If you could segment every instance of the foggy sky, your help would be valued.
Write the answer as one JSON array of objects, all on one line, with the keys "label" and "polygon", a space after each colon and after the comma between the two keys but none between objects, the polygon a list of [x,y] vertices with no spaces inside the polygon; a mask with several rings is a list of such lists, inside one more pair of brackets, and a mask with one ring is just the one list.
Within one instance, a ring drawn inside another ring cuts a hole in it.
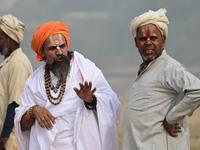
[{"label": "foggy sky", "polygon": [[[123,1],[119,0],[72,0],[22,0],[0,0],[0,16],[10,13],[16,16],[20,20],[26,24],[26,27],[24,35],[24,42],[20,45],[29,58],[35,70],[43,62],[39,62],[35,59],[36,55],[30,48],[30,43],[33,33],[36,31],[37,27],[46,22],[54,20],[63,21],[69,28],[69,32],[71,40],[70,49],[81,53],[86,57],[93,61],[102,71],[113,89],[118,95],[119,99],[129,99],[129,92],[137,71],[138,67],[142,60],[134,44],[132,35],[129,31],[129,22],[135,17],[149,10],[157,10],[160,8],[165,8],[168,12],[166,14],[170,21],[169,30],[169,34],[165,48],[168,54],[179,61],[184,65],[194,74],[198,77],[200,77],[200,68],[199,70],[200,60],[199,40],[200,30],[199,28],[200,24],[200,0],[177,0],[173,1],[157,0],[127,0]],[[0,56],[0,62],[3,62],[3,56]]]}]

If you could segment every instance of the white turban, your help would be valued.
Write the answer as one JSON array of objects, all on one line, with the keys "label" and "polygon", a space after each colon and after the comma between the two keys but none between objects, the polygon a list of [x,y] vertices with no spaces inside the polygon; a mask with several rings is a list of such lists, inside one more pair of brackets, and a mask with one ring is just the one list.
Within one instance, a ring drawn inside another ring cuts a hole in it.
[{"label": "white turban", "polygon": [[130,31],[135,38],[137,35],[137,29],[142,26],[145,25],[149,24],[153,24],[156,25],[159,30],[160,30],[161,34],[166,36],[167,38],[168,32],[168,26],[169,22],[168,19],[165,14],[166,14],[166,9],[161,8],[157,11],[155,11],[149,10],[149,11],[144,13],[139,16],[134,18],[130,23],[130,28],[129,26]]},{"label": "white turban", "polygon": [[20,21],[14,16],[10,14],[6,15],[2,16],[4,17],[0,17],[0,27],[4,32],[6,34],[11,38],[16,41],[16,42],[20,44],[23,40],[23,33],[25,28],[25,24]]}]

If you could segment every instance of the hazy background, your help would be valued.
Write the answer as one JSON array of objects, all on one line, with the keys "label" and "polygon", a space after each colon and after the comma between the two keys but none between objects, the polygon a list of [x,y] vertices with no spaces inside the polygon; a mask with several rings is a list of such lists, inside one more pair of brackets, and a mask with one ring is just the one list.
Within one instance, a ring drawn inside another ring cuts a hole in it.
[{"label": "hazy background", "polygon": [[[199,47],[200,39],[200,0],[147,0],[67,0],[0,0],[0,16],[10,13],[16,16],[20,20],[26,24],[24,40],[21,46],[23,50],[29,58],[33,66],[34,70],[43,63],[36,60],[36,54],[30,49],[30,43],[33,33],[36,31],[37,27],[46,22],[58,20],[64,22],[69,28],[69,35],[71,39],[70,49],[81,53],[86,57],[93,61],[102,71],[115,92],[117,93],[120,100],[127,100],[129,97],[129,92],[139,65],[142,61],[134,44],[132,35],[129,31],[129,22],[135,17],[149,10],[157,10],[160,8],[166,8],[168,17],[170,22],[169,29],[169,34],[165,48],[169,54],[187,67],[189,71],[190,71],[198,77],[200,77],[200,51]],[[0,62],[3,62],[3,56],[0,56]]]}]

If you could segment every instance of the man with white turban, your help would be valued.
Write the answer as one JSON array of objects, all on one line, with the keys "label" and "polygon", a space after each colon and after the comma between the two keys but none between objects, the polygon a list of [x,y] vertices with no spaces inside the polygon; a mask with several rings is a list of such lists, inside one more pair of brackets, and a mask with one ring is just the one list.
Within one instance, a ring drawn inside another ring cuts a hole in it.
[{"label": "man with white turban", "polygon": [[14,126],[14,122],[15,108],[20,105],[20,97],[23,90],[26,79],[28,78],[33,71],[31,64],[27,56],[23,53],[21,47],[20,49],[20,44],[23,40],[23,34],[25,25],[14,16],[10,14],[0,17],[0,54],[4,56],[4,61],[0,65],[0,149],[14,150],[18,149]]},{"label": "man with white turban", "polygon": [[191,116],[195,110],[200,104],[200,80],[189,72],[187,70],[183,65],[169,56],[164,48],[168,32],[168,26],[169,22],[167,17],[165,16],[166,10],[164,9],[160,9],[157,11],[149,11],[133,19],[130,23],[130,31],[134,37],[135,43],[142,58],[143,62],[140,66],[137,76],[132,86],[129,101],[126,108],[123,119],[123,140],[122,149],[125,150],[190,150],[189,133],[189,128],[186,120],[186,116]]}]

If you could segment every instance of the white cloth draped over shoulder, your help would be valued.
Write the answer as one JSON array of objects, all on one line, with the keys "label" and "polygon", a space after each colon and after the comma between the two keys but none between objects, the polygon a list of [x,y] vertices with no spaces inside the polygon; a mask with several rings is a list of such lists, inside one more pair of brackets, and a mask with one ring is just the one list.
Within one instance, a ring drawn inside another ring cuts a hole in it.
[{"label": "white cloth draped over shoulder", "polygon": [[[67,79],[65,93],[62,102],[58,105],[52,105],[47,98],[44,83],[44,77],[45,63],[38,68],[29,78],[26,83],[21,98],[21,105],[16,109],[15,122],[16,133],[20,150],[41,150],[59,150],[63,149],[74,150],[118,150],[118,141],[117,130],[119,122],[121,106],[116,94],[111,88],[100,70],[89,60],[85,58],[79,53],[75,51],[74,56],[71,61],[71,69]],[[41,128],[37,121],[33,125],[30,131],[21,132],[20,121],[23,115],[31,106],[37,104],[48,109],[53,116],[56,117],[56,123],[51,130]],[[75,87],[79,88],[79,84],[82,80],[81,74],[86,82],[92,81],[92,88],[96,87],[97,89],[94,94],[97,96],[97,112],[85,108],[83,100],[78,97],[73,89]],[[52,82],[56,82],[56,76],[52,77]],[[52,72],[50,76],[53,76]]]}]

